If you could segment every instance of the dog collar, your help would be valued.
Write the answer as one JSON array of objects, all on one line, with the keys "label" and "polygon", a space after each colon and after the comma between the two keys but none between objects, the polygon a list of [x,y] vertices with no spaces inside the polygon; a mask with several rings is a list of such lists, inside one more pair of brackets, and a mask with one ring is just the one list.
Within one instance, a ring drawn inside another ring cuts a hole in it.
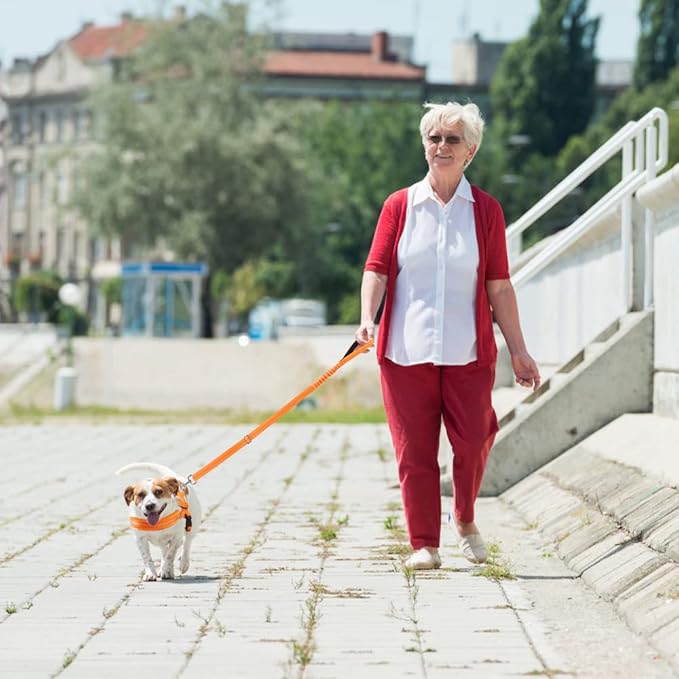
[{"label": "dog collar", "polygon": [[149,524],[147,520],[139,517],[129,517],[131,527],[137,530],[146,531],[157,531],[164,530],[173,526],[183,517],[185,520],[185,532],[191,532],[192,528],[192,519],[190,514],[187,500],[183,491],[178,491],[176,495],[177,503],[181,508],[162,518],[154,525]]}]

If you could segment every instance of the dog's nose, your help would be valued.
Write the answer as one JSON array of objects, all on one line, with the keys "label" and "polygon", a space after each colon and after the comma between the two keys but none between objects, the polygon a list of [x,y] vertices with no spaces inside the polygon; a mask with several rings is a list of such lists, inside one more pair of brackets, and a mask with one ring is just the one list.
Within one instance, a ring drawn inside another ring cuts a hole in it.
[{"label": "dog's nose", "polygon": [[150,502],[145,505],[145,507],[146,509],[151,511],[155,510],[156,506],[156,503],[154,502]]}]

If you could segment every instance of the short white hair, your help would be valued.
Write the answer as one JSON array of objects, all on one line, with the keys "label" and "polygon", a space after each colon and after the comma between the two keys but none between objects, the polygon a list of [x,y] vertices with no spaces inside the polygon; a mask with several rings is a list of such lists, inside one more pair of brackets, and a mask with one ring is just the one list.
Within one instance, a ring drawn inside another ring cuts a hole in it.
[{"label": "short white hair", "polygon": [[464,141],[468,148],[475,146],[480,147],[485,124],[477,105],[473,103],[461,104],[457,102],[448,102],[444,104],[425,103],[424,107],[429,110],[422,116],[420,123],[420,132],[424,144],[430,132],[435,128],[450,128],[460,121],[462,124]]}]

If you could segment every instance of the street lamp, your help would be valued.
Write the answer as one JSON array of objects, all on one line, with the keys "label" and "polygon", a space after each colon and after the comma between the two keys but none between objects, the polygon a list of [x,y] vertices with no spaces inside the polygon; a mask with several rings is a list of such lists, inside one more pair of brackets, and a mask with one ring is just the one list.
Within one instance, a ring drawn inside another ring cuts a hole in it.
[{"label": "street lamp", "polygon": [[72,366],[73,362],[72,337],[74,328],[74,308],[79,302],[81,297],[79,288],[74,283],[66,283],[60,287],[58,293],[59,299],[63,306],[68,310],[67,333],[66,349],[67,365]]},{"label": "street lamp", "polygon": [[75,390],[77,374],[73,366],[73,357],[72,338],[74,327],[74,311],[81,298],[81,294],[78,286],[72,283],[66,283],[60,287],[58,294],[59,300],[68,311],[66,346],[66,365],[59,368],[55,376],[54,409],[59,411],[74,405],[75,401]]}]

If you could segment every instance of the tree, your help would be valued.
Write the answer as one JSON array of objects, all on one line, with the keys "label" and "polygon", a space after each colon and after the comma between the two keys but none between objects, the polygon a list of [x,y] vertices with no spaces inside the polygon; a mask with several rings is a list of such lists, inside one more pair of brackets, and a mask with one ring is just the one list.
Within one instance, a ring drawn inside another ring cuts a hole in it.
[{"label": "tree", "polygon": [[587,0],[540,0],[540,9],[526,37],[510,45],[505,52],[491,84],[491,98],[496,124],[508,140],[514,135],[528,136],[529,145],[513,154],[519,160],[534,152],[549,156],[559,151],[571,135],[582,131],[587,125],[593,112],[596,62],[595,47],[599,18],[590,19],[586,18]]},{"label": "tree", "polygon": [[382,204],[389,194],[422,178],[427,170],[419,130],[419,121],[425,110],[415,104],[395,101],[383,102],[372,101],[356,103],[328,103],[315,110],[306,127],[306,142],[309,156],[317,160],[323,181],[319,183],[313,197],[314,222],[317,226],[309,252],[314,260],[307,265],[316,271],[315,277],[320,295],[327,302],[329,319],[345,323],[358,322],[358,300],[362,271]]},{"label": "tree", "polygon": [[166,21],[149,22],[149,37],[140,50],[121,66],[118,79],[97,93],[95,103],[100,123],[99,146],[84,163],[82,188],[75,193],[75,205],[95,229],[147,248],[162,239],[181,257],[207,261],[213,270],[231,271],[283,238],[286,224],[304,221],[310,185],[306,159],[302,151],[298,118],[271,102],[261,104],[256,93],[263,55],[263,38],[248,33],[242,7],[224,3],[217,8],[181,23]]},{"label": "tree", "polygon": [[651,83],[665,79],[671,70],[679,62],[679,0],[642,0],[639,13],[640,27],[640,34],[637,45],[637,52],[634,75],[635,85],[640,89]]}]

